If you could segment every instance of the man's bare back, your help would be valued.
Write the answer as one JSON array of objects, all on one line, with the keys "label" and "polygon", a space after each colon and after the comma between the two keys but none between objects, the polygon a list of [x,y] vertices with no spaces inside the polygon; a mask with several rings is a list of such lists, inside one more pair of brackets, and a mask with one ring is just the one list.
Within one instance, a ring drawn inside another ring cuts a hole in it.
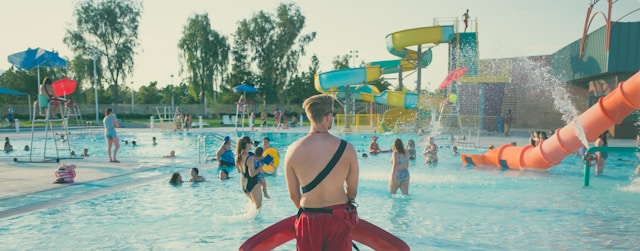
[{"label": "man's bare back", "polygon": [[[300,187],[308,185],[324,169],[338,149],[341,139],[327,133],[313,133],[294,143],[288,148],[285,162],[287,175],[293,175],[295,179],[288,180],[292,183],[289,188],[290,191],[300,191]],[[357,180],[359,174],[356,151],[349,142],[342,156],[328,176],[311,191],[304,194],[298,194],[300,197],[298,207],[314,208],[318,208],[345,203],[356,196]],[[344,183],[346,183],[347,194],[345,192]],[[292,200],[294,200],[295,193],[292,193]]]}]

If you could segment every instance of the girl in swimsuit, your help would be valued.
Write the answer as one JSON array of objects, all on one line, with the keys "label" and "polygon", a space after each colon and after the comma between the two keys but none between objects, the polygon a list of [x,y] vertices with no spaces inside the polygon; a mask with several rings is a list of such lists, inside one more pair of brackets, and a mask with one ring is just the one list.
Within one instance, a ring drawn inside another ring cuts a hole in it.
[{"label": "girl in swimsuit", "polygon": [[260,171],[253,166],[256,159],[255,156],[249,154],[253,143],[249,136],[243,136],[237,141],[236,148],[237,155],[235,162],[238,172],[242,173],[241,182],[243,190],[248,197],[258,210],[261,208],[262,200],[262,192],[257,173]]},{"label": "girl in swimsuit", "polygon": [[410,139],[409,139],[407,144],[407,148],[406,149],[409,154],[409,159],[414,160],[416,157],[416,151],[415,144],[414,140]]},{"label": "girl in swimsuit", "polygon": [[392,158],[391,157],[392,167],[392,172],[389,185],[390,193],[395,194],[399,188],[404,195],[408,195],[410,175],[408,170],[409,166],[409,154],[404,148],[403,141],[398,138],[394,140]]}]

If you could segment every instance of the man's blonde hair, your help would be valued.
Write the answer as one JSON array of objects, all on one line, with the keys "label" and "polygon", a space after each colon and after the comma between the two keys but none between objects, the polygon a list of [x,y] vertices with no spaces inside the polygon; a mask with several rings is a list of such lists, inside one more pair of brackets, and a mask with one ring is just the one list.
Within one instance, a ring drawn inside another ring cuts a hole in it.
[{"label": "man's blonde hair", "polygon": [[324,94],[318,94],[308,98],[303,102],[302,106],[305,111],[307,116],[312,122],[316,123],[322,120],[322,118],[328,114],[328,113],[333,112],[333,105],[334,99],[332,96]]}]

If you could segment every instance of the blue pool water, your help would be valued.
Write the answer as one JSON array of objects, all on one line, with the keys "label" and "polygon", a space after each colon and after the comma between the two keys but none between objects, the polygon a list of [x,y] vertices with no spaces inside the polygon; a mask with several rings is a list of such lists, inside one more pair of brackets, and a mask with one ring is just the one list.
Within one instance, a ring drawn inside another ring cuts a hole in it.
[{"label": "blue pool water", "polygon": [[[439,153],[440,163],[428,166],[421,155],[411,165],[410,196],[389,195],[387,185],[390,172],[389,153],[359,160],[361,171],[358,198],[360,216],[396,235],[408,243],[413,250],[631,250],[640,247],[640,180],[633,173],[637,158],[632,154],[610,154],[604,176],[592,177],[590,187],[582,187],[582,167],[579,160],[572,156],[564,160],[562,164],[545,171],[520,171],[491,168],[469,168],[462,166],[460,159],[444,146]],[[187,177],[189,165],[157,168],[145,174],[135,174],[142,182],[133,182],[134,178],[101,183],[106,192],[95,193],[96,187],[69,186],[76,190],[84,189],[94,191],[94,196],[75,193],[47,191],[33,197],[68,198],[79,198],[0,221],[0,242],[5,250],[81,249],[132,250],[142,249],[181,250],[236,250],[244,240],[266,227],[297,212],[288,197],[283,175],[266,177],[271,198],[265,201],[262,210],[257,213],[252,210],[247,198],[240,190],[239,177],[235,172],[228,181],[217,181],[215,168],[208,164],[201,167],[201,172],[209,181],[196,184],[187,183],[176,187],[167,184],[169,174],[177,170]],[[131,133],[128,137],[144,139],[156,136],[160,145],[153,147],[145,143],[132,150],[131,156],[152,157],[175,148],[182,158],[194,157],[198,134],[171,134]],[[250,134],[253,140],[268,135],[276,147],[282,149],[304,134],[257,134]],[[362,151],[368,147],[370,134],[337,134]],[[380,135],[379,144],[385,149],[397,136],[405,141],[417,135]],[[219,143],[220,134],[208,134],[210,154],[214,153]],[[88,135],[82,144],[102,150],[104,141],[94,143]],[[294,250],[296,244],[289,242],[279,250]],[[0,205],[12,202],[8,199],[0,201]]]}]

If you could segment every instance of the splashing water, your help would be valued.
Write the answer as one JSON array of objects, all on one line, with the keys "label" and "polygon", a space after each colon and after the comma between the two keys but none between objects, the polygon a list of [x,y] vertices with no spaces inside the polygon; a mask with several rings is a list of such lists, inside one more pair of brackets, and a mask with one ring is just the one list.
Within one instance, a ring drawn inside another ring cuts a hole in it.
[{"label": "splashing water", "polygon": [[553,98],[555,111],[556,110],[562,114],[562,120],[567,124],[573,123],[574,129],[577,137],[586,148],[589,144],[585,134],[584,129],[579,118],[580,113],[571,100],[571,94],[567,92],[564,83],[550,74],[551,70],[549,66],[543,65],[543,63],[533,61],[527,58],[523,59],[525,60],[520,61],[522,69],[539,69],[530,73],[529,77],[531,84],[534,84],[544,90],[550,91]]}]

